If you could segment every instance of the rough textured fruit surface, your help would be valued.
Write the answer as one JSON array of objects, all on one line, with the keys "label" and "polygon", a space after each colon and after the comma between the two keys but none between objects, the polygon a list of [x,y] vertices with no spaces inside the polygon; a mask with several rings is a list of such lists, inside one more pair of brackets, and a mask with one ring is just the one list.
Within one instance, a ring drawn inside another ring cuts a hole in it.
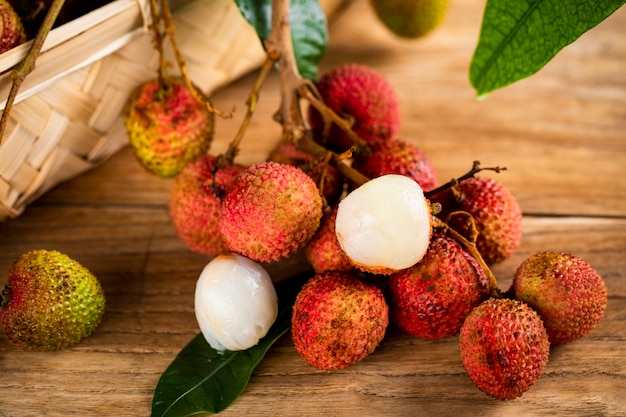
[{"label": "rough textured fruit surface", "polygon": [[489,299],[477,307],[469,314],[460,330],[459,339],[460,352],[463,364],[470,378],[480,390],[493,397],[502,400],[518,398],[531,387],[542,374],[548,361],[550,346],[545,328],[539,315],[526,304],[517,300],[503,299]]},{"label": "rough textured fruit surface", "polygon": [[384,23],[387,28],[398,36],[406,38],[416,38],[421,37],[431,32],[439,26],[445,15],[447,8],[448,0],[369,0],[374,9],[380,21]]},{"label": "rough textured fruit surface", "polygon": [[389,277],[390,306],[392,319],[405,331],[414,336],[426,339],[438,339],[456,335],[469,312],[489,295],[488,278],[475,259],[454,240],[444,235],[435,234],[431,239],[428,249],[422,260],[412,267],[393,274]]},{"label": "rough textured fruit surface", "polygon": [[317,273],[328,271],[350,271],[354,269],[354,266],[341,248],[336,236],[335,229],[335,224],[337,213],[337,206],[333,206],[322,218],[321,223],[319,228],[313,237],[307,244],[304,251],[308,261]]},{"label": "rough textured fruit surface", "polygon": [[211,257],[227,251],[226,246],[219,231],[219,219],[222,206],[220,196],[226,193],[227,188],[237,175],[246,168],[241,165],[235,164],[229,167],[217,169],[217,157],[210,155],[206,155],[189,163],[173,181],[170,189],[168,205],[172,223],[180,239],[193,251],[207,255]]},{"label": "rough textured fruit surface", "polygon": [[[330,71],[323,75],[316,83],[317,88],[325,104],[341,116],[353,121],[352,128],[355,133],[369,145],[381,145],[395,137],[400,127],[401,117],[399,101],[396,92],[383,75],[368,66],[357,64],[346,64]],[[327,135],[323,134],[324,128],[322,119],[318,111],[311,107],[309,114],[309,120],[317,140],[331,149],[338,151],[344,151],[354,144],[337,126],[332,125]]]},{"label": "rough textured fruit surface", "polygon": [[4,331],[9,340],[24,350],[39,351],[54,351],[74,345],[91,334],[100,323],[105,307],[105,297],[99,281],[90,271],[66,255],[56,251],[34,250],[23,255],[14,262],[9,271],[7,283],[2,295],[2,307],[0,311]]},{"label": "rough textured fruit surface", "polygon": [[388,174],[398,174],[407,176],[418,182],[424,191],[428,191],[435,188],[437,185],[436,173],[434,167],[421,148],[409,142],[399,139],[394,139],[384,145],[374,148],[372,153],[368,155],[356,156],[353,161],[352,167],[356,169],[369,178],[373,178]]},{"label": "rough textured fruit surface", "polygon": [[232,251],[259,262],[272,262],[288,256],[303,248],[318,229],[322,215],[322,200],[316,185],[310,177],[300,169],[294,166],[269,161],[252,165],[242,172],[231,184],[229,190],[223,198],[219,229],[228,248]]},{"label": "rough textured fruit surface", "polygon": [[327,272],[313,277],[302,288],[295,301],[292,318],[292,336],[295,348],[299,355],[311,365],[321,370],[335,370],[347,368],[371,354],[383,339],[389,321],[387,304],[380,289],[372,284],[367,284],[346,272]]},{"label": "rough textured fruit surface", "polygon": [[[440,201],[444,210],[438,215],[445,219],[450,212],[459,210],[467,212],[473,216],[478,235],[476,243],[478,250],[487,264],[492,265],[509,258],[517,251],[522,239],[522,211],[514,195],[501,183],[492,178],[480,177],[474,177],[462,181],[458,187],[458,194],[452,199],[449,193],[444,193],[443,200],[441,195],[434,196],[433,201]],[[456,226],[451,222],[452,227]]]},{"label": "rough textured fruit surface", "polygon": [[146,170],[160,177],[171,178],[178,174],[187,163],[207,153],[213,137],[215,115],[208,110],[205,102],[198,101],[194,95],[187,87],[182,78],[174,77],[165,79],[162,84],[157,78],[142,84],[132,92],[125,107],[124,116],[125,126],[130,143],[138,160]]},{"label": "rough textured fruit surface", "polygon": [[583,337],[590,333],[597,325],[604,315],[608,299],[607,289],[603,279],[593,267],[579,257],[565,253],[541,252],[533,255],[522,262],[517,271],[513,281],[512,290],[514,297],[527,303],[539,313],[543,320],[552,344],[561,344],[570,342]]},{"label": "rough textured fruit surface", "polygon": [[5,52],[26,41],[26,34],[21,19],[12,6],[7,0],[0,0],[0,24],[1,22],[0,31],[0,53]]}]

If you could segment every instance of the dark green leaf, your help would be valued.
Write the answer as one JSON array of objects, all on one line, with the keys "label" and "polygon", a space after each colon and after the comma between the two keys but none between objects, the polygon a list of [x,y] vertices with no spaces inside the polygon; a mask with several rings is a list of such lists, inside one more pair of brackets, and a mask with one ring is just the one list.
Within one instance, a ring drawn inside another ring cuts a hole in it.
[{"label": "dark green leaf", "polygon": [[268,333],[255,347],[242,351],[229,351],[219,352],[211,348],[202,335],[198,334],[182,350],[162,375],[155,390],[152,406],[152,417],[182,417],[201,414],[212,414],[222,412],[239,397],[245,388],[253,371],[273,344],[291,328],[291,307],[299,288],[309,276],[303,275],[282,282],[276,286],[280,304],[280,311],[276,321]]},{"label": "dark green leaf", "polygon": [[625,0],[488,0],[485,8],[479,41],[472,60],[470,70],[470,82],[481,96],[534,74],[542,68],[562,49],[574,41],[587,31],[596,26],[624,4]]},{"label": "dark green leaf", "polygon": [[[299,72],[304,77],[312,80],[316,79],[319,63],[327,49],[327,24],[326,17],[320,5],[318,0],[291,0],[290,13],[290,22],[294,52]],[[271,0],[234,0],[242,14],[255,29],[262,42],[266,40],[270,33],[272,12]]]}]

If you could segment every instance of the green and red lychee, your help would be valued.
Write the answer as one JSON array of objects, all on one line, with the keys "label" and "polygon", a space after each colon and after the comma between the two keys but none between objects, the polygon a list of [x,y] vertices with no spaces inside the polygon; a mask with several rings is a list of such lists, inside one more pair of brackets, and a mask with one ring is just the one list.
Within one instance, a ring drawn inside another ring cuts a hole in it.
[{"label": "green and red lychee", "polygon": [[546,330],[539,314],[526,304],[518,300],[490,298],[479,305],[468,315],[460,330],[459,343],[461,359],[469,377],[480,390],[499,400],[507,400],[519,397],[531,387],[541,376],[549,359],[550,345]]},{"label": "green and red lychee", "polygon": [[68,256],[57,251],[33,250],[22,255],[10,267],[7,283],[0,297],[0,317],[5,334],[11,342],[24,350],[33,351],[53,351],[72,346],[92,334],[100,323],[105,309],[105,296],[99,280],[86,268]]},{"label": "green and red lychee", "polygon": [[25,42],[26,40],[26,33],[21,19],[11,4],[11,3],[6,0],[0,0],[0,53],[3,53]]},{"label": "green and red lychee", "polygon": [[440,25],[445,15],[448,4],[448,0],[369,0],[376,14],[380,20],[391,32],[400,37],[411,39],[422,37],[430,33]]},{"label": "green and red lychee", "polygon": [[179,237],[191,250],[212,257],[228,251],[219,230],[219,221],[222,204],[221,197],[235,178],[246,168],[239,164],[218,168],[218,158],[211,155],[205,155],[187,164],[175,178],[172,183],[169,194],[168,208],[172,223]]},{"label": "green and red lychee", "polygon": [[255,164],[249,167],[234,179],[222,201],[222,210],[220,216],[219,230],[226,245],[231,251],[238,253],[258,262],[272,262],[289,256],[304,247],[318,229],[322,215],[322,199],[317,186],[311,178],[300,169],[292,165],[268,161]]},{"label": "green and red lychee", "polygon": [[532,255],[521,263],[515,274],[511,290],[514,297],[525,302],[537,311],[543,319],[551,344],[564,344],[586,336],[596,327],[603,317],[608,301],[607,287],[599,273],[589,264],[579,257],[567,253],[549,252],[541,252]]},{"label": "green and red lychee", "polygon": [[489,279],[477,261],[454,239],[442,234],[433,234],[427,252],[419,262],[409,268],[390,275],[388,287],[392,320],[402,329],[413,336],[425,339],[439,339],[456,335],[468,314],[490,294]]},{"label": "green and red lychee", "polygon": [[129,141],[137,159],[148,172],[163,178],[170,178],[176,176],[186,164],[206,154],[210,147],[213,138],[215,114],[207,107],[208,99],[198,90],[190,91],[182,77],[167,77],[149,80],[138,86],[130,95],[124,110],[124,122]]},{"label": "green and red lychee", "polygon": [[331,271],[313,276],[303,287],[296,298],[292,315],[292,338],[297,353],[312,366],[324,370],[335,370],[344,369],[364,359],[373,352],[383,339],[389,322],[388,307],[382,292],[376,285],[366,283],[346,272]]}]

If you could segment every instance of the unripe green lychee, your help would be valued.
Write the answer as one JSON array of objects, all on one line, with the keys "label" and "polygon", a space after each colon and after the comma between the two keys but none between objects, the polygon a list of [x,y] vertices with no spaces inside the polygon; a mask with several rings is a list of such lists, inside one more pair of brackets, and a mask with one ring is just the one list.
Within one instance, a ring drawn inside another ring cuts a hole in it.
[{"label": "unripe green lychee", "polygon": [[138,86],[130,95],[124,111],[125,126],[130,143],[138,160],[147,171],[164,178],[171,178],[178,174],[187,163],[203,155],[208,151],[213,137],[215,116],[207,106],[208,99],[198,100],[197,97],[203,97],[198,89],[196,95],[188,89],[183,79],[179,77],[169,77],[164,79],[152,79]]},{"label": "unripe green lychee", "polygon": [[602,319],[605,311],[608,299],[607,289],[603,279],[593,267],[579,257],[565,253],[542,252],[532,255],[521,263],[514,278],[511,290],[514,297],[527,303],[539,313],[543,320],[552,344],[561,344],[570,342],[583,337],[590,333]]},{"label": "unripe green lychee", "polygon": [[335,370],[347,368],[371,354],[382,340],[389,322],[388,307],[381,290],[373,284],[366,283],[347,272],[329,271],[315,276],[306,283],[298,294],[293,308],[292,321],[292,337],[296,352],[312,366],[325,370]]},{"label": "unripe green lychee", "polygon": [[172,223],[179,237],[191,250],[212,257],[228,251],[219,231],[219,219],[222,205],[221,198],[235,177],[246,168],[239,164],[217,169],[218,158],[211,155],[206,155],[191,162],[175,177],[170,189],[168,206]]},{"label": "unripe green lychee", "polygon": [[234,179],[222,201],[223,205],[220,217],[219,228],[226,245],[231,251],[238,253],[258,262],[272,262],[289,256],[304,247],[311,238],[319,226],[322,215],[322,200],[318,188],[312,179],[300,169],[295,166],[268,161],[255,164],[249,167]]},{"label": "unripe green lychee", "polygon": [[2,294],[2,307],[0,311],[3,329],[9,340],[24,350],[39,351],[52,351],[72,346],[91,334],[100,323],[105,307],[105,297],[99,281],[90,271],[68,256],[57,251],[33,250],[23,255],[14,262],[10,269],[7,284]]},{"label": "unripe green lychee", "polygon": [[404,38],[417,38],[422,37],[431,32],[440,25],[445,15],[448,4],[448,0],[369,0],[381,22],[392,32],[398,36]]},{"label": "unripe green lychee", "polygon": [[0,0],[0,53],[5,52],[26,41],[26,37],[25,31],[21,19],[11,4],[6,0]]}]

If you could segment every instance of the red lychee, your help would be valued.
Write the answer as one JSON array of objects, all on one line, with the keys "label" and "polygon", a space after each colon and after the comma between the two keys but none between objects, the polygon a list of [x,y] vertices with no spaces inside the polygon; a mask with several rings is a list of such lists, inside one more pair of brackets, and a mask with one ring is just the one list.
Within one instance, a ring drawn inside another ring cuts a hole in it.
[{"label": "red lychee", "polygon": [[26,41],[26,33],[21,19],[9,1],[5,0],[0,0],[0,53],[5,52]]},{"label": "red lychee", "polygon": [[547,332],[539,315],[525,303],[517,300],[491,298],[482,303],[469,314],[460,330],[459,343],[461,358],[469,377],[480,390],[497,399],[504,400],[517,398],[530,388],[542,374],[548,361],[550,348]]},{"label": "red lychee", "polygon": [[217,157],[210,155],[206,155],[189,163],[172,182],[169,195],[169,213],[174,227],[180,239],[192,250],[212,257],[228,251],[219,231],[219,220],[221,209],[221,195],[225,193],[228,185],[246,168],[239,164],[217,169]]},{"label": "red lychee", "polygon": [[[367,145],[382,145],[396,136],[399,130],[401,119],[400,104],[395,90],[383,75],[369,66],[358,64],[348,64],[336,68],[326,73],[316,82],[316,86],[325,105],[340,115],[352,121],[352,129]],[[335,125],[331,126],[329,132],[324,132],[324,123],[319,112],[311,106],[309,114],[309,120],[317,141],[331,149],[342,152],[351,147],[353,143],[343,131]]]},{"label": "red lychee", "polygon": [[232,251],[248,257],[258,262],[272,262],[288,256],[303,248],[312,237],[319,226],[322,215],[322,199],[316,185],[310,177],[300,169],[292,165],[270,162],[258,163],[247,168],[234,180],[223,198],[219,229],[227,247]]},{"label": "red lychee", "polygon": [[304,251],[306,258],[313,268],[315,272],[319,273],[327,271],[352,271],[355,267],[342,249],[337,239],[335,231],[335,224],[337,213],[337,206],[333,206],[322,218],[321,223],[319,228],[313,237],[307,244]]},{"label": "red lychee", "polygon": [[514,297],[527,303],[539,313],[543,319],[551,344],[561,344],[570,342],[588,335],[597,325],[601,320],[604,314],[608,299],[607,289],[604,280],[593,267],[579,257],[565,253],[541,252],[533,255],[522,262],[516,273],[511,290]]},{"label": "red lychee", "polygon": [[333,271],[315,275],[303,287],[298,295],[293,308],[292,323],[292,336],[295,348],[299,355],[311,365],[321,370],[336,370],[346,368],[360,361],[372,353],[382,340],[389,322],[388,307],[381,290],[373,284],[367,284],[349,273]]},{"label": "red lychee", "polygon": [[169,77],[164,79],[152,79],[138,86],[130,95],[124,111],[124,121],[129,140],[137,159],[148,172],[164,178],[171,178],[178,174],[187,163],[205,154],[209,149],[213,136],[215,115],[207,106],[208,99],[198,100],[197,96],[202,96],[198,90],[195,96],[181,77]]},{"label": "red lychee", "polygon": [[438,339],[456,335],[469,312],[487,297],[489,293],[488,278],[476,260],[454,239],[440,234],[434,234],[431,239],[427,252],[421,260],[412,267],[398,272],[389,277],[389,289],[392,318],[402,329],[413,336],[428,339]]}]

